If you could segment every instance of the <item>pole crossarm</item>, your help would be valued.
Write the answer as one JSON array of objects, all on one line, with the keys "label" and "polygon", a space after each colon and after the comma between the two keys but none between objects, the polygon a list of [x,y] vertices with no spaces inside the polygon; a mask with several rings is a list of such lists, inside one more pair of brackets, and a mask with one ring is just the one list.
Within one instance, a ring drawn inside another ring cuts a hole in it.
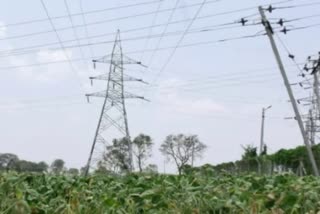
[{"label": "pole crossarm", "polygon": [[[99,80],[108,81],[109,79],[109,78],[108,74],[102,74],[102,75],[91,77],[88,78],[91,80]],[[124,75],[123,77],[123,81],[134,81],[138,82],[147,83],[145,82],[141,79],[129,76],[130,75]],[[121,78],[119,75],[118,79],[119,77],[119,82]]]},{"label": "pole crossarm", "polygon": [[96,97],[105,98],[107,94],[107,93],[111,93],[108,96],[109,99],[114,102],[120,102],[122,98],[127,99],[139,99],[147,101],[149,101],[142,96],[139,96],[128,92],[124,92],[124,95],[122,96],[121,92],[116,90],[108,90],[110,91],[105,91],[97,92],[89,94],[86,94],[87,98],[92,97]]},{"label": "pole crossarm", "polygon": [[[144,67],[148,67],[144,65],[139,61],[137,61],[135,60],[130,58],[130,57],[123,55],[123,59],[121,59],[121,54],[114,54],[113,56],[111,55],[107,55],[103,57],[96,60],[92,60],[93,64],[94,62],[94,67],[96,67],[96,63],[102,63],[118,65],[121,64],[135,64],[143,66]],[[113,57],[114,57],[114,59],[110,59]]]}]

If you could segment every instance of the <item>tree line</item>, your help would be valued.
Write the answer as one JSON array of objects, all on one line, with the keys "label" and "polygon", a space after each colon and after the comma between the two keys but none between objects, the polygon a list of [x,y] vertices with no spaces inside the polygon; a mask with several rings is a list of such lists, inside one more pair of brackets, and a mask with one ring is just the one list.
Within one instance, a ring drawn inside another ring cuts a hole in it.
[{"label": "tree line", "polygon": [[[137,171],[142,172],[157,172],[157,165],[153,164],[147,164],[148,160],[152,155],[152,149],[154,145],[153,139],[149,136],[144,134],[140,134],[134,138],[130,143],[127,138],[114,139],[111,144],[106,147],[103,155],[99,162],[98,162],[94,173],[111,173],[120,174],[129,172],[130,166],[130,159],[129,152],[130,146],[132,147],[134,164]],[[178,134],[176,135],[171,135],[167,136],[160,146],[159,150],[167,159],[167,160],[172,162],[176,165],[178,173],[181,174],[183,169],[186,165],[193,165],[194,161],[202,156],[207,147],[205,144],[200,141],[197,135],[190,135]],[[66,174],[77,175],[82,174],[85,170],[85,166],[80,169],[73,168],[66,169],[64,160],[60,159],[57,159],[52,162],[50,166],[43,161],[38,163],[19,159],[17,155],[6,153],[4,154],[0,154],[0,171],[6,171],[13,170],[19,172],[44,172],[56,174]]]},{"label": "tree line", "polygon": [[35,162],[18,159],[20,158],[17,155],[9,153],[2,153],[4,154],[0,154],[0,171],[6,171],[13,170],[19,172],[29,172],[42,173],[49,172],[55,174],[69,173],[70,174],[77,175],[79,174],[79,170],[75,168],[71,168],[67,169],[65,166],[65,162],[61,159],[56,159],[52,162],[50,166],[45,162],[43,161],[39,162]]},{"label": "tree line", "polygon": [[[218,173],[222,173],[227,172],[233,174],[243,174],[250,173],[254,172],[260,174],[265,174],[270,175],[275,173],[290,172],[294,173],[298,175],[312,175],[313,173],[311,164],[309,160],[307,151],[305,146],[299,146],[295,148],[289,149],[282,149],[272,154],[267,154],[267,147],[265,147],[262,153],[258,155],[257,147],[248,145],[243,147],[244,151],[241,160],[236,161],[232,162],[227,162],[215,165],[207,164],[203,166],[193,168],[187,165],[184,169],[184,172],[187,173],[198,171],[202,172],[210,169]],[[320,166],[320,143],[312,147],[313,152],[318,166]]]}]

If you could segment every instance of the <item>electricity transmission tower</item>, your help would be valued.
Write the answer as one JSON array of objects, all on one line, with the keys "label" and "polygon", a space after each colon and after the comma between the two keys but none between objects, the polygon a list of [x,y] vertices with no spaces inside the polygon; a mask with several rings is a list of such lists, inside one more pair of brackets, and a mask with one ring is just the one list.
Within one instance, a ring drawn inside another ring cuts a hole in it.
[{"label": "electricity transmission tower", "polygon": [[85,175],[88,175],[90,167],[92,166],[93,157],[100,147],[104,151],[108,145],[108,139],[105,137],[107,129],[109,132],[112,127],[113,129],[111,135],[114,140],[116,133],[127,140],[129,143],[128,150],[129,154],[127,154],[129,158],[129,170],[132,171],[133,167],[132,145],[129,131],[126,106],[125,99],[132,99],[136,98],[145,100],[144,98],[125,91],[124,82],[129,81],[135,81],[144,83],[142,79],[138,79],[125,74],[124,73],[124,64],[137,64],[143,66],[141,63],[123,55],[122,51],[120,35],[120,31],[118,29],[112,52],[112,54],[93,61],[95,69],[97,63],[110,63],[109,72],[95,77],[90,77],[91,83],[95,80],[102,80],[107,81],[107,85],[106,90],[99,92],[88,94],[86,94],[89,102],[89,97],[99,97],[104,98],[103,104],[98,123],[86,167]]},{"label": "electricity transmission tower", "polygon": [[[311,96],[307,98],[301,99],[300,103],[302,101],[308,102],[303,105],[309,105],[310,107],[308,113],[306,117],[306,128],[308,135],[309,138],[312,145],[315,145],[315,139],[316,135],[320,132],[320,100],[319,83],[319,79],[318,74],[320,70],[320,52],[318,58],[314,58],[310,56],[309,55],[308,60],[304,67],[304,71],[309,72],[312,76],[314,78],[306,82],[302,82],[300,85],[306,89],[312,89]],[[310,81],[313,80],[313,83]],[[304,86],[307,85],[307,87]]]}]

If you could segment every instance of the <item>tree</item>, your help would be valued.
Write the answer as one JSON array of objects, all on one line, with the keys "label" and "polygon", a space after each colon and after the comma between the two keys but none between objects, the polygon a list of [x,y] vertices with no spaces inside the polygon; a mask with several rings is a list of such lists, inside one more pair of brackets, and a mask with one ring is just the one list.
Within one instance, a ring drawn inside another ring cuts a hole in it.
[{"label": "tree", "polygon": [[0,154],[0,170],[7,170],[7,171],[13,168],[14,168],[14,166],[19,160],[18,156],[14,154],[8,153],[3,153],[5,154]]},{"label": "tree", "polygon": [[43,161],[42,161],[38,163],[37,166],[37,171],[40,172],[47,172],[49,167],[47,163]]},{"label": "tree", "polygon": [[76,168],[72,168],[68,169],[68,174],[75,176],[78,176],[79,174],[79,170]]},{"label": "tree", "polygon": [[162,144],[160,148],[161,153],[166,156],[169,160],[173,160],[175,163],[177,167],[179,174],[180,175],[181,175],[183,167],[188,163],[189,163],[194,161],[196,157],[201,157],[206,148],[206,145],[199,141],[198,136],[194,135],[186,136],[182,134],[178,134],[180,135],[171,135],[167,136],[165,140]]},{"label": "tree", "polygon": [[158,166],[154,164],[150,164],[143,170],[147,173],[158,173]]},{"label": "tree", "polygon": [[257,151],[257,147],[255,147],[251,145],[245,145],[247,146],[242,146],[242,147],[244,150],[244,154],[242,156],[242,160],[248,160],[256,158],[258,156]]},{"label": "tree", "polygon": [[147,158],[151,156],[151,152],[153,143],[151,137],[147,135],[141,134],[140,135],[136,137],[133,141],[133,152],[134,154],[137,159],[139,170],[141,173],[143,170],[143,166],[144,162]]},{"label": "tree", "polygon": [[62,159],[56,159],[56,161],[55,159],[51,165],[51,171],[55,174],[59,174],[63,171],[65,163]]},{"label": "tree", "polygon": [[107,170],[115,172],[125,172],[129,171],[130,167],[129,148],[129,142],[127,138],[123,138],[119,139],[114,139],[111,146],[107,146],[106,150],[107,150],[105,155],[104,156],[104,165],[106,166]]}]

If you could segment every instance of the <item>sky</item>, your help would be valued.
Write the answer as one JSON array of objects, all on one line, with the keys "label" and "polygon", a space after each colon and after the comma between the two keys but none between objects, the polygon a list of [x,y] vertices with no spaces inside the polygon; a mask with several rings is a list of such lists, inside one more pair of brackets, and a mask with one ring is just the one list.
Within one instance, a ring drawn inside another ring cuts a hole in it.
[{"label": "sky", "polygon": [[[276,39],[290,82],[295,83],[302,80],[296,65],[288,56],[288,51],[295,56],[296,63],[304,63],[308,55],[314,55],[320,52],[316,42],[320,33],[319,22],[319,0],[293,0],[289,1],[263,0],[221,1],[207,0],[201,8],[202,0],[89,0],[67,0],[43,1],[52,20],[51,24],[40,0],[31,0],[25,1],[11,0],[2,2],[0,9],[0,73],[0,153],[16,153],[21,159],[51,162],[58,157],[65,160],[67,167],[81,167],[86,164],[102,105],[102,99],[94,98],[88,104],[84,94],[106,89],[106,81],[91,85],[88,77],[108,72],[109,64],[100,64],[94,71],[91,60],[111,53],[116,31],[120,29],[123,52],[128,56],[145,64],[147,68],[135,65],[126,65],[125,73],[145,80],[150,84],[126,83],[125,87],[127,91],[144,96],[151,101],[131,100],[126,102],[127,106],[130,133],[133,138],[141,133],[150,135],[154,140],[153,157],[147,162],[157,164],[160,172],[177,172],[172,162],[167,162],[158,150],[167,135],[181,133],[198,135],[200,140],[208,146],[203,158],[196,161],[196,166],[206,163],[215,164],[240,159],[243,152],[242,145],[260,145],[261,108],[273,105],[266,115],[265,140],[270,152],[275,152],[281,148],[291,148],[304,144],[296,121],[283,119],[293,116],[293,111],[269,42],[267,36],[257,36],[249,39],[243,36],[260,35],[265,31],[259,21],[258,5],[281,2],[273,6],[285,7],[267,14],[277,32]],[[279,19],[292,20],[301,17],[305,18],[286,23],[288,30],[312,25],[312,27],[289,32],[285,34],[278,32],[282,29],[276,23]],[[307,96],[311,92],[292,85],[296,99]],[[238,21],[242,18],[249,19],[248,26],[242,27]],[[299,105],[301,113],[306,113],[308,107]],[[107,135],[112,138],[116,134],[112,132]],[[296,6],[291,9],[285,6]],[[177,9],[173,9],[177,3]]]}]

